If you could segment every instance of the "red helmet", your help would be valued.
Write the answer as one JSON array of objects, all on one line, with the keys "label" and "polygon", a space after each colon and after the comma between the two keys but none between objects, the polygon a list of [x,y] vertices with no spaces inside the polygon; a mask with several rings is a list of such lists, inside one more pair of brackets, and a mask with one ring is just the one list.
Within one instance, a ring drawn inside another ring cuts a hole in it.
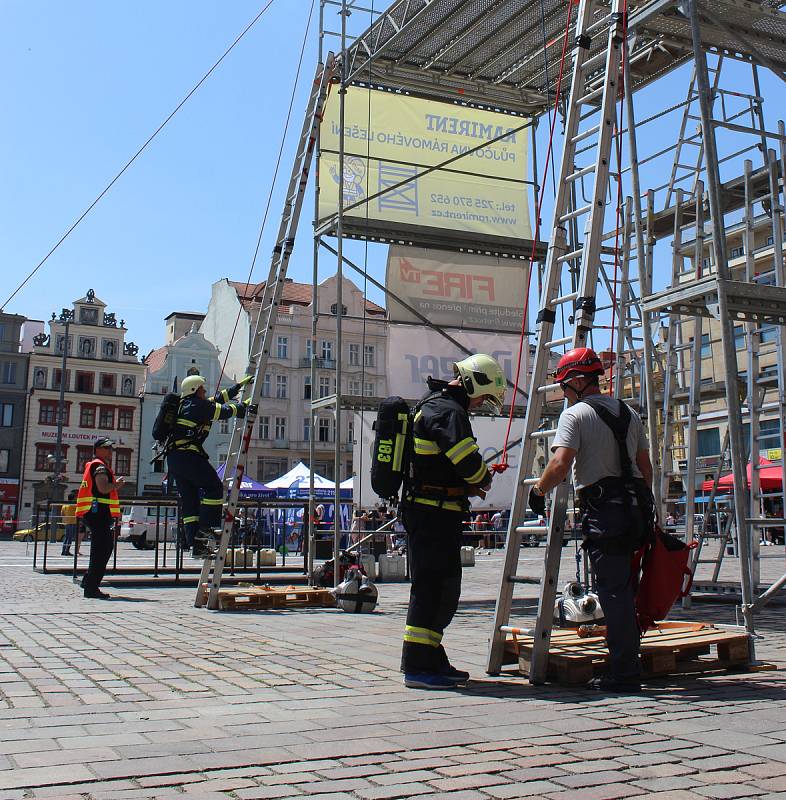
[{"label": "red helmet", "polygon": [[595,351],[590,348],[583,347],[570,350],[559,359],[555,373],[555,380],[559,383],[567,380],[569,376],[578,375],[599,375],[605,373],[601,361]]}]

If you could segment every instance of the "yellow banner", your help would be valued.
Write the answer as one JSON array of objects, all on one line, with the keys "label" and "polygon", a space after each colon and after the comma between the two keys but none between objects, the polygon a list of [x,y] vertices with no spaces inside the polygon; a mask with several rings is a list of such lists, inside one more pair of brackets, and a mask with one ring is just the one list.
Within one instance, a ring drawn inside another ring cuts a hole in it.
[{"label": "yellow banner", "polygon": [[[343,181],[338,178],[339,123],[339,94],[334,89],[328,100],[321,129],[320,184],[319,218],[323,220],[337,213],[340,187],[347,216],[506,237],[531,238],[527,189],[529,128],[514,130],[528,122],[523,118],[358,87],[349,87],[345,100],[345,159]],[[422,175],[423,170],[464,154],[447,166]]]}]

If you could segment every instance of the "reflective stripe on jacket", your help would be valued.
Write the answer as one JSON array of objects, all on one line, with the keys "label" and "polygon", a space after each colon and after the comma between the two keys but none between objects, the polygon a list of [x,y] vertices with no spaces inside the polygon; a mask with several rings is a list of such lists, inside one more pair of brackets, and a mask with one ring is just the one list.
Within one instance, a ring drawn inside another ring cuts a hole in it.
[{"label": "reflective stripe on jacket", "polygon": [[115,477],[109,466],[102,459],[94,458],[85,465],[82,482],[77,494],[76,507],[76,517],[82,517],[91,511],[93,503],[96,502],[100,505],[107,506],[112,517],[121,517],[119,497],[116,490],[111,490],[107,496],[100,493],[94,483],[94,478],[92,470],[93,466],[100,465],[107,469],[110,482],[114,483]]},{"label": "reflective stripe on jacket", "polygon": [[182,399],[179,406],[172,439],[172,449],[189,452],[194,452],[207,457],[202,444],[208,436],[213,422],[238,417],[243,418],[245,414],[245,405],[227,401],[236,396],[242,387],[238,383],[228,389],[221,390],[212,398],[199,399],[195,394]]}]

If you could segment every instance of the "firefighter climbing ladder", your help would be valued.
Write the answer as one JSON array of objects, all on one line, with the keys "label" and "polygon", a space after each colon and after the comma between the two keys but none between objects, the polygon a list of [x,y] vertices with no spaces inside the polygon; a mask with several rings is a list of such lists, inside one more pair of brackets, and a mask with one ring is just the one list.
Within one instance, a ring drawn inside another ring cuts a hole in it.
[{"label": "firefighter climbing ladder", "polygon": [[[538,430],[548,390],[556,387],[546,381],[553,354],[566,346],[585,347],[594,322],[598,278],[617,99],[620,84],[624,35],[624,1],[614,0],[610,14],[593,22],[590,0],[583,0],[578,4],[572,61],[573,71],[565,122],[564,147],[554,206],[554,217],[544,275],[541,306],[537,319],[537,342],[525,420],[521,455],[491,639],[487,671],[496,674],[503,664],[506,635],[513,630],[509,623],[515,584],[540,583],[540,591],[530,679],[534,683],[545,681],[564,525],[566,517],[569,488],[567,481],[557,486],[552,496],[543,578],[534,578],[517,575],[522,532],[538,529],[517,527],[517,521],[523,519],[529,489],[538,479],[528,477],[535,460],[537,440],[547,438],[553,431]],[[571,303],[575,306],[573,335],[553,339],[557,307]],[[590,203],[573,207],[571,188],[586,176],[591,176]],[[571,263],[579,265],[577,291],[561,294],[561,276]],[[583,243],[568,243],[567,225],[585,220]],[[607,46],[596,55],[588,57],[591,39],[607,31]],[[592,163],[579,169],[576,165],[576,145],[581,142]],[[602,66],[603,74],[599,79],[597,73]]]},{"label": "firefighter climbing ladder", "polygon": [[[259,403],[281,295],[294,242],[324,106],[335,69],[334,58],[329,54],[325,64],[319,64],[309,97],[302,130],[285,199],[284,208],[265,286],[250,350],[250,358],[247,374],[254,374],[254,379],[250,396],[250,403]],[[250,415],[241,420],[236,420],[231,439],[226,471],[224,477],[225,490],[228,497],[220,542],[214,558],[205,559],[194,606],[201,607],[206,602],[202,587],[209,581],[206,603],[209,609],[218,608],[218,597],[228,546],[231,538],[241,483],[245,470],[246,456],[254,422]]]}]

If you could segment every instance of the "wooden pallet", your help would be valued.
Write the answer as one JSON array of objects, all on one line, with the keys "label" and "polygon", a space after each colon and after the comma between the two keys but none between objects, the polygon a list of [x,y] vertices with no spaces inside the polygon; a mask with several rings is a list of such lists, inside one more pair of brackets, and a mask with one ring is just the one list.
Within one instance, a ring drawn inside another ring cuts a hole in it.
[{"label": "wooden pallet", "polygon": [[[641,645],[642,672],[645,677],[672,674],[689,674],[746,667],[750,661],[748,634],[719,629],[709,624],[685,622],[660,622],[643,637]],[[609,657],[604,631],[601,627],[596,635],[590,630],[589,635],[580,636],[575,629],[553,629],[549,652],[549,678],[557,683],[578,684],[587,682],[597,673],[602,672]],[[529,635],[513,634],[506,644],[506,663],[517,663],[522,672],[529,674],[533,640]],[[712,653],[714,647],[716,651],[716,658],[704,658]]]},{"label": "wooden pallet", "polygon": [[[336,603],[335,597],[330,589],[288,586],[281,588],[276,588],[268,586],[241,586],[232,588],[220,589],[218,595],[219,600],[218,605],[219,610],[263,610],[312,607],[334,607]],[[208,584],[203,584],[202,591],[205,596],[209,590]]]}]

